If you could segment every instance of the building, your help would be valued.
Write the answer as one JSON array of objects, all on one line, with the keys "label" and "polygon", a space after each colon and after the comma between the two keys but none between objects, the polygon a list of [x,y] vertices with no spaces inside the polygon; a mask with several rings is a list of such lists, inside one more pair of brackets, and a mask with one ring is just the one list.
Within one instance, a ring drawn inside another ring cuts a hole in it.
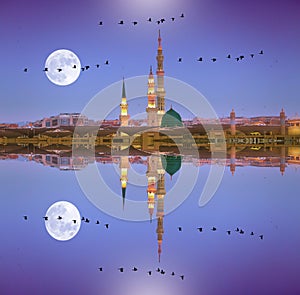
[{"label": "building", "polygon": [[34,123],[33,122],[33,126],[37,127],[48,128],[58,128],[62,127],[79,126],[88,126],[90,122],[88,118],[86,116],[82,115],[79,113],[60,113],[59,115],[48,117],[50,118],[44,118],[41,120]]}]

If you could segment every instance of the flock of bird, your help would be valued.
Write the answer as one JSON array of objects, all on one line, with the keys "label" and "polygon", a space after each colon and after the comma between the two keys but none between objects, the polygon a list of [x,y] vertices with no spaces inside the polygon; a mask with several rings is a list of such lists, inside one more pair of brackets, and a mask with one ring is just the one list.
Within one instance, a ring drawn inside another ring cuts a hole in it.
[{"label": "flock of bird", "polygon": [[[238,227],[234,230],[228,230],[226,231],[227,235],[231,235],[232,232],[236,232],[242,235],[245,234],[245,230],[242,229]],[[81,217],[81,221],[86,223],[90,223],[91,221],[89,218]],[[197,229],[200,233],[204,232],[204,228],[202,227],[198,227]],[[177,226],[178,231],[181,232],[183,231],[183,227],[179,226],[178,228]],[[216,227],[212,227],[210,230],[214,232],[218,230],[217,229]],[[56,216],[58,220],[62,220],[64,218],[60,216]],[[28,220],[28,217],[29,216],[25,215],[23,216],[24,220]],[[263,239],[263,234],[258,235],[258,236],[262,241]],[[44,216],[43,218],[46,222],[48,220],[48,216]],[[100,220],[96,220],[95,224],[99,225],[100,224]],[[107,223],[103,225],[108,229],[109,228],[109,224]],[[253,231],[251,231],[250,234],[250,236],[254,236],[255,235]],[[75,224],[78,222],[75,219],[71,221]]]},{"label": "flock of bird", "polygon": [[[151,17],[149,17],[146,21],[146,22],[151,23],[156,23],[157,25],[164,24],[162,23],[166,22],[166,18],[162,18],[155,20]],[[137,24],[141,22],[139,21],[139,22],[136,20],[128,22],[134,26],[139,25]],[[124,25],[125,23],[125,21],[123,20],[119,20],[118,25]],[[100,20],[98,24],[99,26],[103,26],[104,25],[104,21]],[[179,15],[179,19],[181,19],[185,17],[184,13],[181,13],[180,17]],[[172,17],[170,18],[171,22],[173,22],[178,18]]]},{"label": "flock of bird", "polygon": [[[158,268],[154,271],[150,270],[146,273],[150,276],[154,273],[156,272],[162,275],[165,275],[166,273],[166,271],[165,270],[161,268]],[[124,273],[125,269],[124,267],[119,267],[118,270],[120,273]],[[136,267],[134,267],[130,270],[133,272],[137,272],[138,270],[138,268]],[[104,268],[102,267],[98,267],[98,270],[101,272],[105,271],[104,270]],[[173,270],[170,274],[171,276],[175,276],[175,272]],[[185,275],[180,275],[181,280],[184,280]]]},{"label": "flock of bird", "polygon": [[[225,57],[228,59],[232,59],[238,61],[242,61],[247,56],[243,55],[240,55],[236,57],[231,56],[231,54],[229,54]],[[205,59],[205,58],[201,56],[196,59],[197,62],[203,62],[206,60],[213,62],[213,63],[220,59],[217,59],[216,57]],[[81,71],[86,71],[93,67],[89,65],[86,65],[81,67]],[[182,63],[183,61],[183,57],[178,57],[177,61],[178,63]],[[93,66],[95,68],[100,68],[101,64],[98,63]],[[104,63],[106,66],[110,64],[110,61],[108,60],[107,59]],[[264,51],[262,49],[259,53],[258,51],[258,55],[263,55],[264,53]],[[56,68],[57,72],[61,72],[64,70],[61,68]],[[44,72],[48,72],[49,69],[46,66],[43,70]],[[252,52],[249,56],[252,58],[250,59],[254,58],[255,54],[253,53]],[[23,69],[24,72],[28,72],[29,70],[27,67]],[[77,67],[77,65],[73,65],[72,68],[76,69]]]}]

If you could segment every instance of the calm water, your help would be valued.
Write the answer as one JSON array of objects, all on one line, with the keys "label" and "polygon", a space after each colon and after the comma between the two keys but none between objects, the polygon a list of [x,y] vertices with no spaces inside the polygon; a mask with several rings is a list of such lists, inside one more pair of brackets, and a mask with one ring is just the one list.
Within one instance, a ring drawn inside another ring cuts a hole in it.
[{"label": "calm water", "polygon": [[[166,204],[168,200],[168,193],[179,179],[180,173],[199,172],[197,183],[188,198],[175,210],[164,217],[163,224],[164,231],[160,264],[158,260],[157,224],[155,208],[153,222],[145,221],[141,222],[125,221],[111,216],[99,210],[95,204],[89,200],[81,189],[73,170],[62,171],[56,167],[42,165],[25,157],[0,161],[1,185],[1,250],[0,257],[1,273],[0,286],[1,294],[187,294],[300,294],[299,276],[300,270],[300,198],[299,173],[297,165],[287,165],[283,177],[278,167],[237,167],[233,177],[227,165],[220,187],[210,202],[203,207],[198,207],[198,201],[210,168],[209,164],[196,167],[193,163],[182,162],[182,169],[171,177],[165,173]],[[48,235],[43,217],[50,206],[60,200],[69,201],[77,207],[81,216],[89,218],[90,223],[82,222],[78,234],[68,241],[59,241]],[[147,157],[132,158],[128,171],[128,182],[126,192],[125,213],[130,200],[147,200]],[[118,173],[120,163],[117,157],[113,163],[96,163],[105,183],[116,193],[120,195],[119,204],[122,213],[121,185]],[[145,186],[130,184],[130,177],[134,174],[144,179]],[[164,270],[165,274],[156,272],[157,267]],[[244,234],[234,231],[238,227],[243,230]],[[119,272],[119,267],[125,268],[123,273]],[[24,220],[23,215],[28,215],[28,221]],[[203,232],[198,231],[197,227],[203,227]],[[145,213],[147,217],[148,211],[146,202]],[[133,266],[137,268],[136,272],[132,271]],[[108,230],[104,224],[109,224]],[[147,272],[152,271],[151,277]]]}]

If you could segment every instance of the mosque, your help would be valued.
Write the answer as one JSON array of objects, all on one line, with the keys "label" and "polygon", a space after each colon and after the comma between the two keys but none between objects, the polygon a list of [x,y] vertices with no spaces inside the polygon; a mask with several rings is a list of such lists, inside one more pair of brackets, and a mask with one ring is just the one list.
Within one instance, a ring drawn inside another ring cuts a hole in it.
[{"label": "mosque", "polygon": [[[181,156],[171,156],[167,155],[153,154],[148,157],[147,162],[147,170],[146,174],[147,180],[147,198],[149,217],[151,223],[155,208],[155,204],[157,204],[156,210],[157,226],[156,230],[158,247],[158,259],[160,262],[160,258],[162,251],[162,243],[164,231],[163,223],[164,221],[164,198],[166,194],[165,183],[165,175],[166,171],[171,177],[181,168]],[[152,127],[170,127],[183,126],[182,120],[180,114],[171,107],[166,113],[165,110],[165,99],[164,76],[164,70],[163,63],[164,59],[162,47],[162,40],[159,29],[158,40],[158,46],[156,59],[157,61],[157,68],[156,72],[157,78],[157,84],[156,86],[151,65],[148,80],[148,90],[147,92],[148,102],[146,110],[147,116],[147,126]],[[128,178],[127,174],[130,166],[127,156],[120,156],[120,176],[121,188],[124,210],[126,195],[126,190]],[[128,126],[129,121],[128,106],[126,95],[124,78],[123,80],[122,89],[122,96],[120,106],[120,113],[119,120],[122,127]]]}]

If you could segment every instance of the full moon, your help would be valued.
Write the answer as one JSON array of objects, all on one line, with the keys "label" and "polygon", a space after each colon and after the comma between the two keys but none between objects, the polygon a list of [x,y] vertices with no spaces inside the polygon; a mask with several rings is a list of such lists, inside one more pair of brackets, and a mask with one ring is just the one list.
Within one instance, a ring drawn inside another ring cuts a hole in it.
[{"label": "full moon", "polygon": [[45,65],[45,72],[49,80],[53,83],[57,85],[64,86],[69,85],[76,81],[80,74],[81,68],[81,64],[79,59],[75,53],[69,50],[64,49],[60,49],[51,53],[46,60]]},{"label": "full moon", "polygon": [[[80,214],[78,210],[72,203],[65,201],[60,201],[51,205],[48,209],[45,215],[49,218],[45,222],[46,229],[50,236],[57,240],[62,241],[66,241],[72,239],[78,232],[80,228],[81,222]],[[76,222],[73,221],[76,220]]]}]

